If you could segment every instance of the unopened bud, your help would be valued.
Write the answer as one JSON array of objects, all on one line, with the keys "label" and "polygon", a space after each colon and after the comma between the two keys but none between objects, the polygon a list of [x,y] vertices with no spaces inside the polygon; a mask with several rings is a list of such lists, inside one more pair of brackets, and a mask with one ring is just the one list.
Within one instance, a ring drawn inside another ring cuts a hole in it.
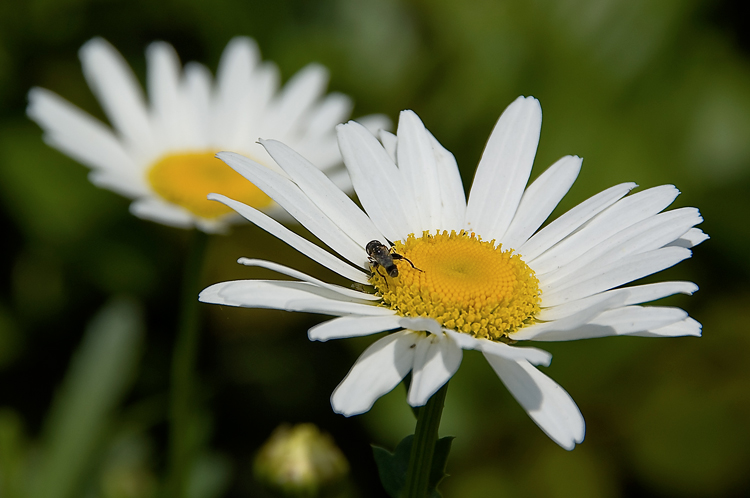
[{"label": "unopened bud", "polygon": [[257,479],[269,486],[291,496],[317,496],[322,489],[341,480],[349,472],[349,465],[344,455],[336,445],[331,436],[321,432],[314,424],[306,423],[293,426],[285,425],[279,426],[260,450],[254,462],[254,471]]}]

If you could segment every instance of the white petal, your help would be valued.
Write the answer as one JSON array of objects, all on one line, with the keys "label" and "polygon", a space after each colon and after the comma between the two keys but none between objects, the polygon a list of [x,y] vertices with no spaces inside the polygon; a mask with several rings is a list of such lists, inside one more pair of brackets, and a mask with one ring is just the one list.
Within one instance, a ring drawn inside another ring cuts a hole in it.
[{"label": "white petal", "polygon": [[131,176],[125,176],[101,170],[94,170],[89,173],[88,178],[91,183],[98,187],[107,189],[128,198],[135,199],[151,195],[151,192],[144,188],[140,182],[134,182]]},{"label": "white petal", "polygon": [[441,218],[433,228],[441,230],[459,230],[463,228],[466,215],[466,198],[457,164],[454,155],[443,147],[428,130],[430,136],[437,167],[437,178],[439,183],[441,203]]},{"label": "white petal", "polygon": [[689,248],[696,246],[701,243],[710,238],[707,234],[704,233],[701,229],[697,228],[691,228],[687,233],[683,235],[678,239],[667,245],[673,246]]},{"label": "white petal", "polygon": [[414,355],[411,383],[406,401],[413,407],[422,406],[448,381],[459,368],[462,358],[462,350],[450,336],[445,334],[432,334],[428,333],[425,337],[417,342]]},{"label": "white petal", "polygon": [[584,253],[573,261],[554,271],[545,274],[537,273],[542,291],[553,291],[555,287],[566,284],[571,277],[575,275],[583,269],[593,272],[629,255],[642,253],[658,249],[677,239],[686,232],[694,225],[700,223],[702,219],[697,209],[693,208],[680,208],[653,216],[616,233]]},{"label": "white petal", "polygon": [[185,104],[180,100],[181,86],[181,65],[177,53],[170,44],[163,42],[154,42],[149,45],[146,51],[147,67],[147,87],[154,120],[154,124],[165,141],[164,145],[166,149],[188,146],[183,142],[185,134]]},{"label": "white petal", "polygon": [[369,115],[361,116],[354,119],[354,121],[358,122],[373,134],[375,136],[379,136],[380,131],[386,131],[392,129],[393,124],[390,118],[383,114],[371,114]]},{"label": "white petal", "polygon": [[184,140],[190,145],[185,148],[195,150],[205,150],[211,148],[221,148],[212,136],[212,77],[210,72],[205,66],[192,62],[185,65],[184,75],[184,100],[191,104],[185,106],[186,120],[184,127],[187,131]]},{"label": "white petal", "polygon": [[401,317],[395,315],[373,316],[344,316],[330,320],[315,326],[308,330],[308,339],[324,342],[333,339],[357,337],[374,334],[386,331],[401,328],[398,321]]},{"label": "white petal", "polygon": [[541,337],[552,337],[563,336],[569,332],[585,325],[605,311],[622,305],[627,298],[627,294],[603,294],[595,296],[597,300],[592,300],[587,307],[583,308],[560,319],[548,322],[537,323],[533,325],[525,327],[512,334],[511,338],[515,340],[537,340]]},{"label": "white petal", "polygon": [[657,329],[671,325],[687,318],[687,312],[677,308],[628,306],[604,311],[589,322],[571,330],[551,330],[550,332],[536,335],[532,340],[543,341],[566,341],[595,338],[619,335],[637,335],[651,329]]},{"label": "white petal", "polygon": [[156,198],[142,198],[131,203],[129,209],[132,214],[140,218],[179,228],[192,228],[194,224],[194,217],[186,210],[178,206],[168,203]]},{"label": "white petal", "polygon": [[342,232],[346,234],[362,247],[366,247],[367,243],[374,239],[381,240],[383,236],[363,211],[324,174],[304,158],[282,143],[274,140],[261,140],[262,144],[277,163],[324,214],[336,224]]},{"label": "white petal", "polygon": [[477,339],[468,334],[458,332],[446,329],[443,331],[455,340],[462,349],[471,350],[477,350],[489,354],[513,360],[521,360],[528,361],[533,364],[548,366],[553,355],[545,351],[535,348],[510,346],[500,342],[496,342],[485,339]]},{"label": "white petal", "polygon": [[412,368],[414,355],[415,345],[422,334],[409,331],[403,331],[391,334],[377,341],[364,351],[345,378],[339,385],[331,396],[331,403],[335,412],[348,416],[360,414],[369,410],[377,399],[390,391],[399,384]]},{"label": "white petal", "polygon": [[350,116],[353,106],[352,100],[349,96],[339,93],[330,93],[319,103],[315,107],[311,112],[303,134],[310,140],[319,140],[324,136],[333,132],[336,125],[342,123]]},{"label": "white petal", "polygon": [[576,156],[565,156],[552,165],[529,186],[524,193],[512,222],[507,231],[499,241],[506,249],[520,247],[528,240],[549,216],[560,201],[572,186],[580,171],[582,159]]},{"label": "white petal", "polygon": [[42,88],[32,88],[29,93],[29,105],[26,113],[45,130],[45,142],[89,167],[115,173],[126,178],[132,178],[132,182],[143,195],[148,191],[142,180],[138,181],[139,175],[135,174],[139,169],[112,131],[105,125],[54,93]]},{"label": "white petal", "polygon": [[639,304],[659,299],[679,293],[691,295],[698,290],[698,286],[691,282],[663,282],[615,289],[557,306],[542,309],[536,316],[537,320],[546,321],[558,320],[579,312],[609,297],[619,295],[626,296],[622,302],[617,301],[617,306]]},{"label": "white petal", "polygon": [[566,450],[572,450],[576,444],[582,442],[585,434],[585,424],[582,414],[571,397],[562,387],[528,363],[523,361],[514,361],[503,358],[484,354],[493,369],[510,392],[538,426],[554,441]]},{"label": "white petal", "polygon": [[399,324],[402,328],[414,331],[424,331],[439,335],[443,335],[442,327],[435,319],[426,317],[400,317]]},{"label": "white petal", "polygon": [[231,152],[220,152],[216,156],[251,182],[275,201],[314,235],[338,253],[353,263],[363,268],[367,266],[367,256],[363,246],[351,239],[348,234],[344,232],[309,198],[304,194],[300,188],[289,179],[241,155]]},{"label": "white petal", "polygon": [[664,185],[646,190],[624,198],[613,205],[593,219],[579,231],[571,235],[551,249],[534,260],[532,266],[535,272],[542,274],[555,270],[567,264],[604,240],[625,229],[657,214],[674,201],[679,192],[673,185]]},{"label": "white petal", "polygon": [[611,289],[668,268],[691,256],[691,250],[678,247],[666,247],[654,251],[628,256],[608,265],[590,270],[581,271],[562,285],[549,292],[542,294],[543,307],[553,306],[576,300]]},{"label": "white petal", "polygon": [[419,118],[413,111],[405,110],[400,113],[397,134],[398,139],[397,158],[397,163],[406,187],[408,187],[418,210],[410,214],[421,221],[415,234],[419,234],[424,230],[430,230],[435,228],[441,220],[441,212],[442,206],[436,159],[433,149],[430,135]]},{"label": "white petal", "polygon": [[382,298],[375,295],[357,291],[349,288],[327,283],[306,274],[280,264],[262,260],[245,258],[239,258],[237,263],[247,266],[254,266],[266,268],[300,280],[314,284],[350,298],[372,301],[381,301]]},{"label": "white petal", "polygon": [[199,218],[197,217],[194,219],[195,227],[200,230],[206,233],[217,234],[221,234],[225,235],[229,232],[228,228],[230,224],[235,224],[241,222],[241,217],[235,213],[227,213],[229,214],[213,219]]},{"label": "white petal", "polygon": [[318,313],[332,315],[353,315],[372,316],[393,314],[393,310],[375,306],[369,302],[345,297],[339,294],[307,282],[285,281],[251,280],[238,280],[215,284],[203,290],[198,297],[201,302],[241,307],[280,309],[278,310]]},{"label": "white petal", "polygon": [[634,336],[649,337],[669,337],[692,336],[700,337],[701,333],[702,325],[697,321],[689,317],[682,321],[662,327],[646,331],[629,334]]},{"label": "white petal", "polygon": [[362,284],[369,285],[369,280],[365,273],[347,264],[311,242],[293,232],[263,213],[242,203],[218,194],[209,194],[208,199],[219,201],[233,209],[246,219],[322,265],[351,280]]},{"label": "white petal", "polygon": [[92,91],[96,96],[110,121],[131,147],[137,147],[141,157],[154,154],[156,150],[152,126],[148,114],[142,89],[131,69],[116,49],[101,38],[94,38],[82,46],[79,52],[84,75]]},{"label": "white petal", "polygon": [[[255,70],[260,60],[260,54],[255,40],[245,37],[234,37],[227,45],[222,54],[217,70],[214,115],[210,127],[216,131],[214,136],[221,139],[227,148],[239,147],[250,133],[251,120],[257,119],[258,115],[265,107],[270,96],[278,86],[277,79],[271,78],[270,85],[261,85],[253,78]],[[259,91],[262,86],[264,91]],[[255,140],[257,136],[250,139]]]},{"label": "white petal", "polygon": [[574,232],[591,219],[616,202],[638,185],[634,183],[624,183],[605,190],[581,203],[552,222],[533,236],[515,251],[523,255],[525,261],[529,263],[544,253],[560,241]]},{"label": "white petal", "polygon": [[324,94],[328,81],[328,71],[323,65],[312,63],[304,67],[291,78],[271,104],[268,111],[268,118],[264,126],[267,136],[272,138],[277,137],[281,139],[291,133],[298,132],[301,118],[312,109],[314,104]]},{"label": "white petal", "polygon": [[391,241],[405,239],[409,233],[417,233],[419,226],[413,219],[412,215],[417,209],[413,200],[404,186],[400,172],[378,140],[360,124],[351,121],[336,127],[339,139],[339,146],[357,195],[363,207],[378,229]]},{"label": "white petal", "polygon": [[501,115],[488,141],[477,169],[469,197],[466,213],[466,228],[482,235],[486,240],[495,239],[500,240],[510,224],[514,216],[530,174],[539,139],[542,115],[539,102],[532,97],[518,97]]},{"label": "white petal", "polygon": [[620,335],[631,334],[651,329],[655,329],[679,322],[688,318],[688,314],[684,310],[672,307],[644,306],[628,306],[618,309],[608,310],[593,320],[594,324],[610,327],[616,331],[616,335]]},{"label": "white petal", "polygon": [[395,134],[383,129],[378,132],[378,137],[384,148],[388,154],[392,162],[395,164],[397,163],[397,146],[398,140]]}]

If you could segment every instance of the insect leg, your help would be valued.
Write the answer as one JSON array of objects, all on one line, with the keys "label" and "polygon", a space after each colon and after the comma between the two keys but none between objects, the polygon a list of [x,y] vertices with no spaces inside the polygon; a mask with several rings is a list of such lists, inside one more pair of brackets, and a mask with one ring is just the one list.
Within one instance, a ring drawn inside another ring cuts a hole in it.
[{"label": "insect leg", "polygon": [[421,272],[425,272],[424,271],[418,268],[407,258],[401,255],[396,253],[392,253],[391,256],[394,259],[407,261],[411,266],[412,268]]}]

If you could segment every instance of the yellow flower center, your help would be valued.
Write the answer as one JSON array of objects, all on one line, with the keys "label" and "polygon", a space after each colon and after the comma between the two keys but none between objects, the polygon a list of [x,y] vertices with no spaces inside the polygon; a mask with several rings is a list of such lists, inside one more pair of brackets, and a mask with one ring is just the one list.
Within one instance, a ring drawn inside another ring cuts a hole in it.
[{"label": "yellow flower center", "polygon": [[256,208],[262,208],[271,204],[271,199],[255,186],[220,160],[214,157],[215,152],[188,153],[170,154],[159,159],[148,171],[148,179],[155,192],[168,202],[181,206],[200,218],[214,219],[233,212],[230,208],[219,202],[206,200],[207,195],[212,192],[222,194]]},{"label": "yellow flower center", "polygon": [[[431,317],[445,327],[477,337],[504,342],[512,342],[510,335],[522,327],[532,323],[535,315],[540,309],[540,293],[538,280],[532,269],[510,250],[503,251],[500,245],[495,246],[494,241],[486,242],[474,234],[462,230],[458,233],[444,231],[434,236],[425,231],[419,239],[410,234],[405,242],[396,242],[392,251],[410,260],[393,259],[398,269],[398,277],[392,278],[381,268],[374,267],[370,282],[382,296],[384,305],[407,317]],[[417,268],[412,268],[409,261]]]}]

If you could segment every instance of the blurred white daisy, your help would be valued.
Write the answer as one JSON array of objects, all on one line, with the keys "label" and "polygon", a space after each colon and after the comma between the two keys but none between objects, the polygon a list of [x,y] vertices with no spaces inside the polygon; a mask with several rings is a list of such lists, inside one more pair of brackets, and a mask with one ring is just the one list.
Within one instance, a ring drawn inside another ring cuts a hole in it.
[{"label": "blurred white daisy", "polygon": [[[302,69],[279,91],[279,71],[273,63],[261,62],[257,45],[252,39],[239,37],[230,41],[221,58],[215,83],[207,68],[197,63],[188,63],[183,70],[173,46],[163,42],[152,43],[146,50],[148,102],[136,77],[122,56],[105,40],[96,37],[82,46],[80,53],[84,75],[113,127],[107,126],[52,92],[41,88],[33,88],[29,94],[28,115],[43,128],[46,142],[92,169],[90,181],[132,199],[131,212],[139,217],[182,228],[196,227],[208,232],[222,231],[228,223],[240,219],[231,209],[206,199],[207,193],[221,191],[255,208],[267,210],[275,206],[268,197],[213,156],[220,150],[236,150],[271,169],[281,172],[257,141],[260,136],[277,138],[305,154],[317,167],[332,175],[335,182],[346,189],[349,180],[342,165],[333,127],[349,118],[352,106],[350,98],[337,92],[325,95],[328,73],[322,65],[311,64]],[[361,121],[374,129],[389,126],[387,118],[372,115]]]},{"label": "blurred white daisy", "polygon": [[[367,348],[331,397],[333,410],[348,416],[368,411],[377,398],[393,389],[409,372],[413,373],[406,401],[413,406],[422,406],[458,369],[464,349],[480,350],[506,387],[544,432],[567,450],[584,438],[584,420],[575,403],[561,387],[533,366],[548,365],[551,356],[542,350],[512,346],[520,340],[557,341],[616,335],[665,336],[700,335],[701,326],[681,309],[638,305],[676,293],[690,294],[698,288],[691,282],[665,282],[627,287],[623,285],[671,266],[692,255],[689,248],[708,238],[693,226],[703,221],[695,207],[662,212],[679,193],[669,184],[626,196],[636,184],[621,184],[599,193],[539,230],[579,174],[582,159],[573,155],[561,158],[526,189],[541,128],[541,107],[534,98],[519,98],[503,112],[486,146],[467,202],[454,157],[429,133],[414,112],[402,111],[396,135],[381,131],[379,140],[354,121],[337,127],[340,149],[365,213],[305,159],[278,141],[261,142],[288,176],[283,176],[232,152],[218,156],[271,197],[345,261],[297,235],[259,211],[222,195],[211,196],[318,262],[359,285],[374,289],[372,294],[330,284],[272,262],[243,259],[239,263],[272,269],[299,281],[251,280],[219,283],[204,290],[199,299],[209,303],[311,312],[338,316],[309,330],[309,338],[320,341],[392,331]],[[394,262],[375,254],[372,266],[366,249],[370,241],[393,242]]]}]

